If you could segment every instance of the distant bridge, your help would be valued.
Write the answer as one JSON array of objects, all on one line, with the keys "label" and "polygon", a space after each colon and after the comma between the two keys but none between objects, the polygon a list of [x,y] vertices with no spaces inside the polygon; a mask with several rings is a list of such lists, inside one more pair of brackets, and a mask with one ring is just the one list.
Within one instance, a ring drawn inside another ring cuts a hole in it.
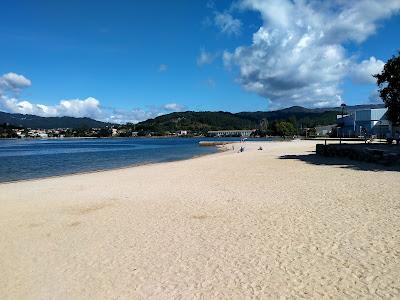
[{"label": "distant bridge", "polygon": [[219,137],[234,136],[248,137],[256,130],[254,129],[252,130],[224,130],[212,131],[208,131],[208,135],[213,136]]}]

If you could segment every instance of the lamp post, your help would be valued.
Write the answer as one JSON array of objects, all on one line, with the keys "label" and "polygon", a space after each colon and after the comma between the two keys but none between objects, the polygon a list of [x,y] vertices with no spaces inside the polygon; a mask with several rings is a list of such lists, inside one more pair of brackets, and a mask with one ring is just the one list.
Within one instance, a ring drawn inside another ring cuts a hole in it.
[{"label": "lamp post", "polygon": [[340,143],[341,145],[342,134],[343,136],[344,120],[343,121],[344,114],[344,110],[346,106],[345,102],[344,104],[343,102],[341,105],[341,113],[342,119],[341,117],[342,123],[340,137]]}]

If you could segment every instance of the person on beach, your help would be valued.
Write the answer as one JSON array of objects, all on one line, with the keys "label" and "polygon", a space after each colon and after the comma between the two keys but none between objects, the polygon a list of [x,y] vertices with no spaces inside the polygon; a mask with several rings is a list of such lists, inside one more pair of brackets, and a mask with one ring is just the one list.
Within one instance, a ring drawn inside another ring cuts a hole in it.
[{"label": "person on beach", "polygon": [[400,143],[400,131],[397,130],[395,134],[394,139],[396,140],[396,144],[399,145]]},{"label": "person on beach", "polygon": [[367,143],[368,137],[368,135],[367,130],[364,126],[361,131],[364,138],[364,142]]},{"label": "person on beach", "polygon": [[388,144],[392,144],[393,140],[392,132],[387,132],[386,135],[386,139]]}]

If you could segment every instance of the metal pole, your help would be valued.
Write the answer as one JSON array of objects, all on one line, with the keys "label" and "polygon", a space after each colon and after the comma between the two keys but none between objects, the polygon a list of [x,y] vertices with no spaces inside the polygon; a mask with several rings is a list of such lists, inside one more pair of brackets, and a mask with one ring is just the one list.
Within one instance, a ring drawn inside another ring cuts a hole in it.
[{"label": "metal pole", "polygon": [[[341,107],[342,105],[342,120],[344,126],[344,119],[343,121],[344,113],[344,107],[342,103]],[[342,127],[341,129],[340,139],[340,143],[341,145],[341,140],[343,133]]]}]

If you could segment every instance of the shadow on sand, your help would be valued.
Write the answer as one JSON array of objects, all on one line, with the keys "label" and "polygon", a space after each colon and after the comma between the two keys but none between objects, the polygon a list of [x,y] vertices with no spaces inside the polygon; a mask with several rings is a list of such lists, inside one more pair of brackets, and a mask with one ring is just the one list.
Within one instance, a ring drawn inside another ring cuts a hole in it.
[{"label": "shadow on sand", "polygon": [[309,164],[323,166],[323,165],[330,166],[336,166],[341,168],[358,170],[365,171],[400,171],[400,166],[396,166],[384,165],[366,162],[354,160],[344,157],[329,157],[318,155],[314,152],[310,154],[298,155],[284,155],[279,157],[280,159],[297,160],[305,162]]}]

